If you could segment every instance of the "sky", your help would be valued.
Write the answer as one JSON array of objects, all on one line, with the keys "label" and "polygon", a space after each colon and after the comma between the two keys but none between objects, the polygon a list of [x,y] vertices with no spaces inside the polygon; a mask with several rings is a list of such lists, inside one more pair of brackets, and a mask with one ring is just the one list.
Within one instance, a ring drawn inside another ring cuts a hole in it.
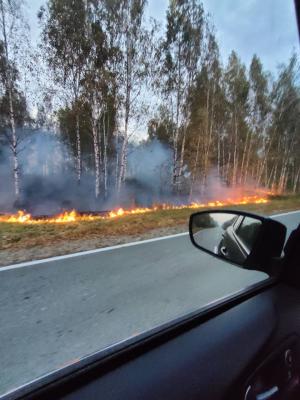
[{"label": "sky", "polygon": [[[202,0],[205,12],[209,13],[215,27],[222,59],[225,64],[232,49],[236,50],[244,63],[249,66],[254,53],[258,54],[261,58],[266,69],[275,73],[278,65],[288,60],[293,50],[299,52],[299,39],[294,4],[293,0]],[[161,21],[165,16],[168,4],[168,0],[149,0],[149,14]]]},{"label": "sky", "polygon": [[[242,60],[248,67],[255,52],[260,57],[266,69],[275,73],[279,64],[288,60],[293,50],[299,53],[299,38],[298,34],[293,0],[201,0],[204,6],[204,10],[210,14],[215,26],[222,59],[225,64],[228,56],[233,48],[239,54]],[[33,40],[36,40],[39,34],[36,14],[41,5],[46,2],[42,0],[27,0],[27,12],[30,22]],[[167,10],[168,0],[148,0],[148,4],[147,15],[156,18],[163,24]]]}]

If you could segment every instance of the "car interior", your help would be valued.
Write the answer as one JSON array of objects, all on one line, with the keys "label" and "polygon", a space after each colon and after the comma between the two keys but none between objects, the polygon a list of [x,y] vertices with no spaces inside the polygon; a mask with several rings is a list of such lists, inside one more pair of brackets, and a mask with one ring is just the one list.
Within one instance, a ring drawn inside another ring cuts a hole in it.
[{"label": "car interior", "polygon": [[[86,357],[60,370],[40,378],[3,397],[3,399],[61,399],[65,400],[86,399],[118,400],[123,399],[142,400],[194,400],[242,399],[247,400],[300,399],[300,226],[287,239],[282,225],[277,223],[277,228],[268,226],[270,220],[252,215],[261,221],[261,228],[267,227],[262,235],[258,234],[256,238],[257,246],[251,250],[244,268],[259,268],[263,271],[275,271],[270,278],[240,292],[218,300],[213,304],[164,325]],[[210,250],[211,257],[223,256]],[[296,3],[297,12],[299,25],[299,4]],[[231,260],[224,257],[224,263]],[[229,211],[238,215],[238,211]],[[195,241],[191,231],[191,240]]]}]

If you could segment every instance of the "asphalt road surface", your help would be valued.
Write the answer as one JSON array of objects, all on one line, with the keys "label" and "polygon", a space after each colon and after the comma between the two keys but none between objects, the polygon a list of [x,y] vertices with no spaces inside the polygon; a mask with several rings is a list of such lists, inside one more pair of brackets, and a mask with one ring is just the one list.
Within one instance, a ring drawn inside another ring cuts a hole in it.
[{"label": "asphalt road surface", "polygon": [[200,246],[210,251],[215,253],[217,252],[217,248],[219,244],[222,239],[222,234],[224,231],[219,225],[218,227],[214,227],[206,228],[202,229],[193,235],[195,242]]},{"label": "asphalt road surface", "polygon": [[[1,362],[0,377],[0,395],[10,391],[42,375],[66,365],[76,359],[92,353],[189,312],[198,309],[212,301],[267,278],[264,273],[246,270],[233,266],[208,255],[193,247],[187,235],[182,234],[168,238],[143,242],[133,245],[126,245],[70,256],[0,268],[0,358]],[[300,212],[277,217],[291,229],[295,228],[300,221]]]}]

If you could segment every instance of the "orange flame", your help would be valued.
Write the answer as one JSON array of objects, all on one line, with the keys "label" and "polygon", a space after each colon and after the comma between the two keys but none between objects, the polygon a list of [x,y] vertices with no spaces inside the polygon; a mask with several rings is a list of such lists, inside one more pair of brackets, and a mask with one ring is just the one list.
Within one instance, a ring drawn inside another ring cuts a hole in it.
[{"label": "orange flame", "polygon": [[62,223],[69,223],[83,221],[91,221],[104,220],[122,217],[123,216],[141,214],[152,212],[158,210],[174,210],[187,208],[191,209],[195,209],[211,207],[218,207],[235,205],[256,204],[263,204],[269,201],[267,197],[261,197],[257,195],[245,196],[238,199],[229,199],[222,201],[217,200],[204,203],[196,203],[196,202],[186,205],[179,205],[177,206],[169,204],[162,204],[156,205],[150,208],[140,208],[126,209],[120,208],[109,212],[108,214],[103,215],[80,214],[75,210],[67,211],[55,216],[44,218],[36,218],[31,216],[30,214],[20,210],[15,214],[0,215],[0,222],[12,223],[29,224]]}]

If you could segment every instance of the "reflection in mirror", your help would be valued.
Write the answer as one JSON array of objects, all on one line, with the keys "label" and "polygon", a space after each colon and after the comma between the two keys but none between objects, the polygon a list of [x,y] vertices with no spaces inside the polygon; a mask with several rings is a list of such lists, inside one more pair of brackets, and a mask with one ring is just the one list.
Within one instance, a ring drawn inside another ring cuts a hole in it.
[{"label": "reflection in mirror", "polygon": [[238,264],[243,265],[252,249],[262,224],[261,220],[247,216],[228,213],[212,212],[204,212],[206,213],[193,214],[191,224],[193,238],[196,245],[207,251]]}]

